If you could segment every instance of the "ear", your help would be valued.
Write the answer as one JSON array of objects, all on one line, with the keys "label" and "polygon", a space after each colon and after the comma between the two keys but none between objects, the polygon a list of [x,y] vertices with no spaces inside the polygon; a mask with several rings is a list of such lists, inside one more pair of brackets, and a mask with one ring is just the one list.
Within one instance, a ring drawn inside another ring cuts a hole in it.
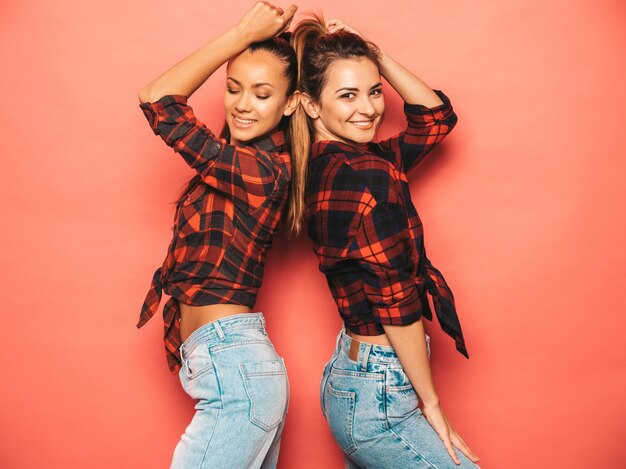
[{"label": "ear", "polygon": [[289,116],[294,113],[297,108],[299,104],[301,99],[301,95],[300,91],[295,91],[288,99],[286,107],[283,113],[284,116]]},{"label": "ear", "polygon": [[305,93],[301,93],[300,101],[305,111],[310,118],[314,120],[319,118],[319,105],[315,103],[309,95]]}]

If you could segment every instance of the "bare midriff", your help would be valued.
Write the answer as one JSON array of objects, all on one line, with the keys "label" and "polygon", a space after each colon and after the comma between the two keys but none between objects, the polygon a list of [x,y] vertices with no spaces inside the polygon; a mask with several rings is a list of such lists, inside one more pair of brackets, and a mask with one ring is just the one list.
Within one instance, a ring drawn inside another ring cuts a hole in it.
[{"label": "bare midriff", "polygon": [[357,334],[346,329],[346,334],[352,338],[360,342],[372,344],[376,345],[391,346],[391,344],[386,334],[377,335],[375,336],[369,336]]},{"label": "bare midriff", "polygon": [[250,313],[250,308],[244,305],[226,304],[220,304],[201,306],[195,306],[179,303],[181,315],[181,340],[184,342],[194,331],[207,323],[233,315],[245,313]]}]

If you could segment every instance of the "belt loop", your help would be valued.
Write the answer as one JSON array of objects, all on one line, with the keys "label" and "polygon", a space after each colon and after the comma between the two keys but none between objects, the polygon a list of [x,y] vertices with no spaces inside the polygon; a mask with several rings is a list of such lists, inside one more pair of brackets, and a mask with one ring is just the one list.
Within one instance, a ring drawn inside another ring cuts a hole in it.
[{"label": "belt loop", "polygon": [[181,346],[179,348],[179,352],[181,359],[181,360],[185,365],[184,349],[182,343]]},{"label": "belt loop", "polygon": [[265,335],[267,335],[266,326],[266,324],[264,316],[262,313],[259,313],[260,321],[261,319],[262,330]]},{"label": "belt loop", "polygon": [[341,338],[342,340],[342,335],[344,335],[346,331],[345,326],[342,326],[342,328],[338,335],[336,339],[336,345],[335,350],[339,350],[340,346]]},{"label": "belt loop", "polygon": [[190,371],[188,366],[187,359],[185,358],[183,345],[179,346],[179,350],[181,361],[181,365],[184,370],[187,377],[191,376],[190,375]]},{"label": "belt loop", "polygon": [[216,332],[220,340],[222,341],[225,339],[225,335],[222,328],[219,323],[219,320],[215,320],[213,324]]},{"label": "belt loop", "polygon": [[365,345],[362,355],[360,363],[361,363],[361,371],[367,371],[367,365],[369,356],[372,346],[371,344],[368,343],[363,345]]}]

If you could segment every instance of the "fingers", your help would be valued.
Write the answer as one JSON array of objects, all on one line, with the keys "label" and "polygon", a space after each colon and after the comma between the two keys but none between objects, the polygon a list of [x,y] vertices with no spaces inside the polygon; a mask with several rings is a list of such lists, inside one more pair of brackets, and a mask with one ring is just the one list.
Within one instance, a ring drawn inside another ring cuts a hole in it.
[{"label": "fingers", "polygon": [[278,31],[277,36],[283,33],[288,30],[294,17],[295,13],[297,10],[297,6],[292,4],[288,9],[281,14],[281,18],[284,23],[281,29]]},{"label": "fingers", "polygon": [[456,448],[457,448],[467,457],[473,462],[479,462],[479,457],[474,453],[473,453],[461,437],[453,429],[450,436],[451,437],[451,441]]},{"label": "fingers", "polygon": [[349,25],[345,23],[339,19],[335,18],[327,21],[326,24],[326,28],[329,34],[335,33],[339,31],[343,31],[347,32],[363,37],[361,33],[357,30]]},{"label": "fingers", "polygon": [[460,461],[454,450],[453,446],[449,437],[446,434],[445,436],[439,435],[443,442],[445,447],[455,464],[460,465]]},{"label": "fingers", "polygon": [[331,19],[327,21],[326,22],[326,28],[329,33],[332,33],[342,29],[341,27],[343,24],[341,20],[337,19]]},{"label": "fingers", "polygon": [[264,0],[259,0],[255,6],[258,8],[267,8],[278,16],[282,16],[284,21],[287,21],[292,18],[295,13],[297,9],[297,6],[292,4],[286,11],[281,8],[270,3]]},{"label": "fingers", "polygon": [[279,35],[283,33],[289,29],[292,19],[289,19],[285,25],[281,29],[277,35]]},{"label": "fingers", "polygon": [[295,4],[293,4],[285,10],[284,13],[281,13],[283,17],[283,18],[286,22],[290,23],[294,16],[298,8]]},{"label": "fingers", "polygon": [[291,23],[298,8],[295,4],[291,5],[285,10],[266,1],[263,0],[257,3],[261,5],[261,8],[267,8],[282,22],[282,26],[280,30],[277,34],[278,35],[282,33],[288,29]]},{"label": "fingers", "polygon": [[459,465],[460,461],[454,450],[451,440],[451,433],[453,433],[453,429],[451,429],[449,423],[446,418],[442,408],[438,405],[433,408],[424,408],[423,412],[432,428],[434,429],[443,443],[449,455],[455,464]]}]

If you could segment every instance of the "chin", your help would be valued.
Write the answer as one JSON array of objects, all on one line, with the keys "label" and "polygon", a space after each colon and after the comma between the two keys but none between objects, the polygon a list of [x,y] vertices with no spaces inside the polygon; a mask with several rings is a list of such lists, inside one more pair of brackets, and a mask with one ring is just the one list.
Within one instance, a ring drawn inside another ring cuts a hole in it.
[{"label": "chin", "polygon": [[260,135],[256,132],[252,131],[247,131],[231,127],[230,129],[230,136],[237,141],[242,142],[246,142],[254,139]]},{"label": "chin", "polygon": [[376,132],[374,132],[366,134],[362,133],[348,137],[348,139],[358,144],[365,144],[369,143],[374,139],[375,133]]}]

